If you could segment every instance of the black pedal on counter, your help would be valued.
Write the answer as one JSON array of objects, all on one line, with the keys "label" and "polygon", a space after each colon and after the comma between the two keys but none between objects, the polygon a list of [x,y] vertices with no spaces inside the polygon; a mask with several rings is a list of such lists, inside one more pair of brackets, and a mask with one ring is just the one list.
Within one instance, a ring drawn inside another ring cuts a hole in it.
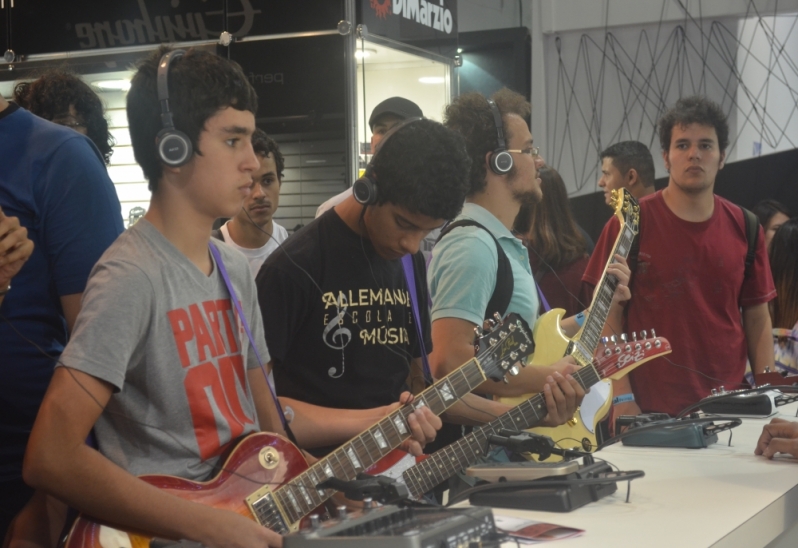
[{"label": "black pedal on counter", "polygon": [[[578,471],[558,476],[552,476],[529,482],[523,482],[523,486],[517,488],[511,483],[506,483],[507,489],[494,489],[473,493],[469,498],[470,504],[503,508],[559,512],[568,512],[612,494],[617,491],[617,485],[613,477],[615,473],[609,465],[603,462],[596,462],[591,464],[581,465]],[[580,480],[599,480],[606,477],[607,481],[602,483],[580,482]],[[622,481],[623,477],[616,480]]]},{"label": "black pedal on counter", "polygon": [[778,406],[791,403],[798,398],[795,394],[783,394],[777,390],[757,391],[745,390],[725,391],[723,387],[718,390],[713,389],[711,395],[700,401],[700,409],[707,414],[741,417],[767,417],[775,414]]},{"label": "black pedal on counter", "polygon": [[499,535],[496,530],[492,511],[488,508],[471,507],[458,509],[435,508],[400,508],[392,504],[350,513],[345,512],[336,519],[320,522],[317,516],[311,516],[309,527],[285,536],[283,542],[284,548],[308,548],[338,546],[350,548],[370,547],[395,548],[457,547],[471,545],[488,546],[492,540],[498,546]]}]

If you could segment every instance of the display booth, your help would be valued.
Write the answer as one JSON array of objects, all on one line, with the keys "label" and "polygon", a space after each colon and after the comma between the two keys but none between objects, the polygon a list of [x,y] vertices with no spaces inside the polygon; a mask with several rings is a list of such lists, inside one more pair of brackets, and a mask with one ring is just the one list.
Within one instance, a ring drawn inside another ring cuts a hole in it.
[{"label": "display booth", "polygon": [[[370,130],[367,121],[372,108],[386,97],[401,96],[416,102],[427,117],[440,120],[443,108],[458,90],[453,71],[457,44],[456,0],[446,0],[433,3],[398,0],[306,0],[302,2],[254,0],[123,0],[111,3],[89,0],[78,3],[52,3],[45,18],[34,1],[18,0],[0,7],[0,47],[4,47],[6,61],[0,61],[0,93],[11,99],[15,82],[32,79],[49,68],[65,68],[80,74],[102,98],[116,143],[108,172],[116,187],[126,224],[148,207],[150,194],[145,179],[133,157],[124,102],[135,63],[163,43],[208,49],[237,61],[260,96],[256,123],[278,142],[286,160],[277,221],[290,230],[312,220],[319,204],[349,186],[370,157]],[[234,40],[226,46],[221,33],[228,31]]]}]

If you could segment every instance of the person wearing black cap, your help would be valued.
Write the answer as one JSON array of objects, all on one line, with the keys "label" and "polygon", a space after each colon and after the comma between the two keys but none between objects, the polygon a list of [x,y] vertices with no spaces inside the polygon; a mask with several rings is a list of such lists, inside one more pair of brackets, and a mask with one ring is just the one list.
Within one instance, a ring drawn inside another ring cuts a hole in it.
[{"label": "person wearing black cap", "polygon": [[[400,97],[391,97],[382,101],[373,109],[368,122],[372,132],[370,147],[372,154],[387,132],[398,123],[409,118],[423,118],[423,112],[417,104],[407,99]],[[321,204],[317,209],[315,217],[320,217],[323,213],[344,201],[352,192],[351,186],[345,190]]]}]

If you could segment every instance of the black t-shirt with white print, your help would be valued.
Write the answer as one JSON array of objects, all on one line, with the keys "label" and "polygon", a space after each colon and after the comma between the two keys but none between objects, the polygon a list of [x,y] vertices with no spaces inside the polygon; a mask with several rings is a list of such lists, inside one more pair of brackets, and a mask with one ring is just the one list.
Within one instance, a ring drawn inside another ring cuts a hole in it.
[{"label": "black t-shirt with white print", "polygon": [[[386,260],[377,255],[370,242],[353,232],[334,210],[330,210],[292,236],[268,258],[257,275],[256,280],[268,347],[274,362],[275,385],[279,395],[332,408],[364,409],[395,403],[406,386],[410,360],[421,355],[407,285],[400,260]],[[414,256],[415,279],[426,349],[431,352],[430,324],[425,266],[421,252]]]}]

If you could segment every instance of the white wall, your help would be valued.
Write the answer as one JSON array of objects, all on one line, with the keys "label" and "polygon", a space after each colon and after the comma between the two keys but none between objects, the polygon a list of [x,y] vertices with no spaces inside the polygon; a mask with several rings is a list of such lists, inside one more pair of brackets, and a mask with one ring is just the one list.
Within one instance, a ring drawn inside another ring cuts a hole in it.
[{"label": "white wall", "polygon": [[[797,0],[462,0],[458,4],[459,28],[461,32],[518,26],[520,22],[530,28],[532,40],[532,132],[547,161],[560,170],[572,195],[595,191],[599,151],[619,140],[636,139],[651,145],[658,177],[664,175],[655,125],[660,114],[680,96],[701,93],[720,103],[729,116],[732,139],[728,161],[751,158],[754,141],[762,142],[762,153],[794,148],[798,142],[798,69],[798,49]],[[778,47],[784,46],[779,66],[775,66],[771,55],[774,32]],[[778,72],[768,81],[766,77],[768,63]],[[752,116],[751,97],[759,110]],[[673,36],[677,28],[683,29],[682,36]],[[519,1],[523,10],[523,18],[519,17]],[[773,14],[781,14],[774,24]]]},{"label": "white wall", "polygon": [[[742,79],[737,89],[738,108],[736,134],[736,148],[739,158],[787,150],[798,147],[798,26],[795,15],[773,17],[741,19],[738,24],[738,34],[742,45],[751,51],[738,51],[737,67]],[[771,55],[771,43],[778,49]],[[759,143],[759,152],[755,147],[755,143]]]}]

